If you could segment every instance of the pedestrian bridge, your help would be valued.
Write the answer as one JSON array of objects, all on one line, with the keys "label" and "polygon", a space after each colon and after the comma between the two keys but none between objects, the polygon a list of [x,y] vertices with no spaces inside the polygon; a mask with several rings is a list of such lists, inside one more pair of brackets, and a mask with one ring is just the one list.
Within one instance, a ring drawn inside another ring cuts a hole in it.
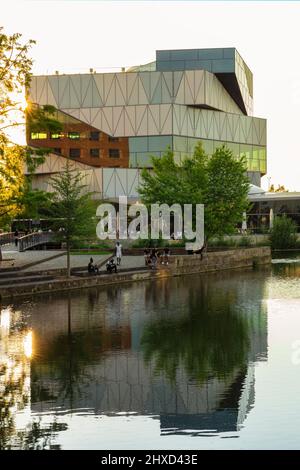
[{"label": "pedestrian bridge", "polygon": [[[19,252],[23,252],[33,247],[47,243],[53,240],[55,235],[53,232],[47,232],[36,232],[26,235],[22,234],[18,238],[18,243],[17,247]],[[14,232],[8,232],[0,234],[0,246],[11,245],[15,244],[15,237]]]},{"label": "pedestrian bridge", "polygon": [[19,237],[18,242],[18,251],[23,252],[31,248],[50,242],[54,239],[55,234],[52,232],[37,232]]}]

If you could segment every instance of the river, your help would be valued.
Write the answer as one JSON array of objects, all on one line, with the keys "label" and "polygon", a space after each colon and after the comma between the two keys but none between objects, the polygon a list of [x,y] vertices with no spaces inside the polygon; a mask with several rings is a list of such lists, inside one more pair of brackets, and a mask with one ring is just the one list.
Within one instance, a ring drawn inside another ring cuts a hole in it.
[{"label": "river", "polygon": [[300,258],[286,259],[283,254],[269,267],[256,270],[233,271],[207,275],[197,275],[104,288],[38,297],[0,305],[0,449],[300,449]]}]

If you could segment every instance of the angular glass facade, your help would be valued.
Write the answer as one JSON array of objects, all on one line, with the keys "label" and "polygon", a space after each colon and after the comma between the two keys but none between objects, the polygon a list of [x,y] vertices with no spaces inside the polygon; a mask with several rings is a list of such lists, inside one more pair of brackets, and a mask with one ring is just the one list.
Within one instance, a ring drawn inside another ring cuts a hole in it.
[{"label": "angular glass facade", "polygon": [[[252,116],[253,102],[253,76],[251,71],[235,48],[215,48],[211,49],[165,50],[156,51],[156,61],[117,73],[100,73],[42,76],[32,77],[29,93],[29,100],[40,105],[50,104],[57,109],[64,124],[64,132],[80,133],[80,139],[47,138],[43,141],[50,147],[60,148],[63,157],[65,153],[65,147],[69,147],[79,141],[81,149],[80,161],[92,166],[130,168],[151,167],[151,156],[161,156],[169,146],[173,151],[178,162],[192,154],[198,141],[202,141],[205,151],[211,155],[217,147],[226,144],[238,158],[241,154],[246,157],[248,173],[255,184],[259,184],[260,177],[266,173],[266,120]],[[89,148],[99,148],[99,158],[93,155]],[[120,158],[109,157],[109,154],[118,155],[112,149],[119,149]],[[32,136],[31,143],[36,142],[37,137]],[[98,137],[91,139],[91,132]]]},{"label": "angular glass facade", "polygon": [[266,146],[260,146],[248,144],[242,144],[233,142],[186,137],[180,136],[158,136],[156,137],[139,137],[129,138],[129,166],[132,168],[138,168],[151,167],[151,156],[160,157],[164,154],[168,147],[173,150],[176,161],[179,163],[186,157],[192,156],[195,147],[201,140],[204,150],[208,155],[212,155],[215,150],[223,145],[230,149],[237,158],[245,156],[247,164],[247,170],[250,172],[258,172],[265,175],[266,169]]}]

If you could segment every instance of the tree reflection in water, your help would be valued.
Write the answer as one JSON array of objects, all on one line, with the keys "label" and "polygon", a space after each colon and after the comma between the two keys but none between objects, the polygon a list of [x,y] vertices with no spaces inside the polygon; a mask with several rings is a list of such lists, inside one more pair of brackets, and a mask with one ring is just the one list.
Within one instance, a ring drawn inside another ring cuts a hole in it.
[{"label": "tree reflection in water", "polygon": [[145,326],[141,342],[144,358],[147,364],[153,361],[156,374],[164,372],[170,381],[175,382],[177,372],[180,367],[184,368],[189,378],[201,384],[213,376],[219,379],[229,378],[239,369],[244,369],[247,363],[247,358],[249,347],[249,326],[247,318],[234,308],[230,291],[223,295],[213,296],[201,295],[201,292],[190,292],[188,304],[184,313],[180,317],[172,318],[172,315],[161,316],[159,320],[153,320]]}]

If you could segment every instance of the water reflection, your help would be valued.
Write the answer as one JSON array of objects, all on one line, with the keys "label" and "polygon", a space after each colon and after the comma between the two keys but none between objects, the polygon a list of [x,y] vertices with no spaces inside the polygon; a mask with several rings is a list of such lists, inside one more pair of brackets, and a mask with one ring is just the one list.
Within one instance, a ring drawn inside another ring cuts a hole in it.
[{"label": "water reflection", "polygon": [[1,381],[0,448],[52,448],[58,445],[59,435],[69,428],[67,416],[83,413],[94,419],[92,414],[113,416],[119,413],[132,413],[152,416],[160,421],[162,434],[176,433],[203,434],[238,430],[254,402],[254,362],[267,358],[267,322],[263,299],[265,272],[248,273],[239,274],[186,277],[98,290],[54,296],[1,307]]}]

